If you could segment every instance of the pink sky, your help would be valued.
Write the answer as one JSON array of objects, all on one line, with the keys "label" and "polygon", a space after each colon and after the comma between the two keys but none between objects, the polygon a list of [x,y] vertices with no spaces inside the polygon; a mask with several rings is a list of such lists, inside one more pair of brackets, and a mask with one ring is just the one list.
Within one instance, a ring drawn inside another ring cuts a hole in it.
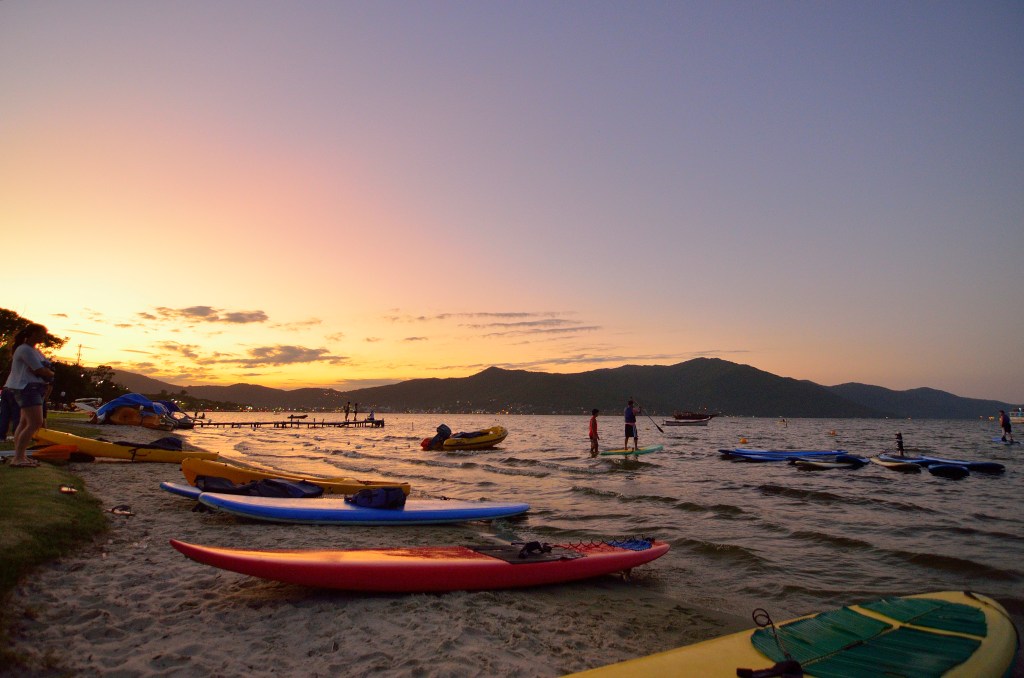
[{"label": "pink sky", "polygon": [[1017,3],[738,4],[734,3],[290,3],[226,0],[214,3],[0,2],[0,221],[4,235],[1,304],[70,339],[61,357],[137,371],[178,384],[253,382],[277,387],[356,385],[428,376],[465,376],[488,366],[570,372],[627,364],[669,364],[708,355],[819,383],[865,382],[898,389],[928,386],[967,396],[1024,402],[1021,295],[1024,246],[1024,9]]}]

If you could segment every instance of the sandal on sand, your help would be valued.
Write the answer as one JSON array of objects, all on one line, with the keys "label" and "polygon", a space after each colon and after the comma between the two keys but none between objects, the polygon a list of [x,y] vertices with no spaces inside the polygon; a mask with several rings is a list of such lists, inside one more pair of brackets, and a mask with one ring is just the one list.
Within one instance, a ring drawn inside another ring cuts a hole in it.
[{"label": "sandal on sand", "polygon": [[37,460],[31,459],[26,459],[24,460],[15,460],[10,462],[9,465],[12,467],[37,467],[41,464]]}]

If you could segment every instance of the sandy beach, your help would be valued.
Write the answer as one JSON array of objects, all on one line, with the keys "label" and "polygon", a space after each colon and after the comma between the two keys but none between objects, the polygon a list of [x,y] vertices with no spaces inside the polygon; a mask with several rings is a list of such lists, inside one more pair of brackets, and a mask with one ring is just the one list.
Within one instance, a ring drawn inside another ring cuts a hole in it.
[{"label": "sandy beach", "polygon": [[[543,588],[469,593],[394,595],[317,590],[251,578],[191,562],[167,545],[171,538],[209,545],[274,548],[342,548],[485,543],[491,538],[474,525],[368,528],[281,525],[241,521],[229,516],[191,511],[193,502],[159,490],[161,480],[182,481],[180,470],[173,464],[104,462],[71,466],[106,509],[127,503],[134,516],[109,515],[111,530],[102,540],[60,561],[42,567],[19,586],[12,595],[12,649],[34,658],[32,675],[175,676],[221,675],[557,676],[677,646],[746,626],[745,619],[704,609],[688,609],[664,594],[657,561],[634,571],[631,580],[612,577]],[[107,439],[149,441],[159,436],[146,429],[116,427]]]}]

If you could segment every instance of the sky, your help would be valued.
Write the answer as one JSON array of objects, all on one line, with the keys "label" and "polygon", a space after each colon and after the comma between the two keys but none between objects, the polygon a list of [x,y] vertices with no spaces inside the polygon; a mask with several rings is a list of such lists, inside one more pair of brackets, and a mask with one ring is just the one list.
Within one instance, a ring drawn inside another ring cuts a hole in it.
[{"label": "sky", "polygon": [[969,397],[1024,401],[1024,2],[581,1],[543,2],[176,0],[5,0],[0,9],[0,304],[68,339],[56,358],[141,373],[179,385],[251,383],[287,389],[311,386],[343,390],[424,377],[466,377],[490,366],[561,373],[715,357],[826,385],[858,381],[898,390],[927,386]]}]

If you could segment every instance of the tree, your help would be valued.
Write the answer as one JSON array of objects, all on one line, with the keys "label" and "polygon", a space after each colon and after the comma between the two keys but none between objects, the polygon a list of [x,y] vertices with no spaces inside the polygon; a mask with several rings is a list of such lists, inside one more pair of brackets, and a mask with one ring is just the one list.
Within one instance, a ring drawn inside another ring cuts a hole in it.
[{"label": "tree", "polygon": [[[0,373],[5,379],[10,369],[13,339],[17,332],[33,322],[8,309],[0,308]],[[63,338],[47,333],[44,340],[41,344],[42,348],[59,349],[67,342],[67,338]]]}]

